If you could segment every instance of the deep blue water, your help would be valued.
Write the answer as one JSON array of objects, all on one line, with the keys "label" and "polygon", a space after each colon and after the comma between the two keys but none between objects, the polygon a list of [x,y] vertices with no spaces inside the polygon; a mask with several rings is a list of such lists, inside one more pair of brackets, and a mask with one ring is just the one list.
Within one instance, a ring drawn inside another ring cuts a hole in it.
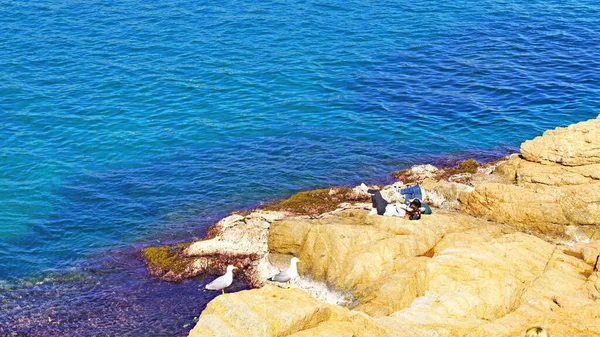
[{"label": "deep blue water", "polygon": [[[591,0],[531,1],[304,1],[130,1],[8,1],[0,1],[0,159],[0,333],[93,336],[185,335],[210,296],[196,291],[200,279],[181,284],[169,284],[148,278],[139,260],[140,247],[194,238],[228,212],[302,190],[329,185],[353,185],[365,181],[386,181],[390,172],[418,163],[474,158],[486,161],[518,150],[519,144],[547,130],[596,117],[600,111],[600,3]],[[165,308],[156,314],[157,302]]]}]

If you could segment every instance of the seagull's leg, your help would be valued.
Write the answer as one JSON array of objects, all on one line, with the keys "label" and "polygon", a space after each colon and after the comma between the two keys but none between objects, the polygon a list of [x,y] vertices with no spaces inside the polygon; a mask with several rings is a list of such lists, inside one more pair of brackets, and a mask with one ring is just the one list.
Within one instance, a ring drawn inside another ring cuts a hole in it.
[{"label": "seagull's leg", "polygon": [[289,292],[290,290],[291,292],[290,283],[289,279],[286,283],[287,287],[287,291]]},{"label": "seagull's leg", "polygon": [[225,293],[223,288],[222,291],[222,295],[224,295],[226,297],[229,295]]}]

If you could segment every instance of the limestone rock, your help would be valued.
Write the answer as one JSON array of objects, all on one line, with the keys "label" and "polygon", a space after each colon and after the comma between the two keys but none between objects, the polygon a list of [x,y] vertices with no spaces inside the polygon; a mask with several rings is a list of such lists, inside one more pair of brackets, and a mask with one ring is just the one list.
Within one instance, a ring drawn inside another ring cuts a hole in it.
[{"label": "limestone rock", "polygon": [[426,179],[421,183],[421,188],[425,191],[426,199],[425,201],[433,206],[437,207],[444,210],[459,210],[461,206],[459,199],[460,195],[464,193],[471,193],[474,188],[468,185],[455,182],[445,181],[436,181],[432,179]]},{"label": "limestone rock", "polygon": [[518,160],[517,181],[521,183],[533,183],[557,186],[574,185],[580,185],[600,182],[600,164],[587,165],[581,166],[565,166],[557,164],[552,164],[542,165],[524,160]]},{"label": "limestone rock", "polygon": [[597,260],[600,255],[600,241],[598,240],[587,243],[581,245],[578,250],[581,252],[581,258],[587,263],[591,265],[595,265]]},{"label": "limestone rock", "polygon": [[263,284],[267,270],[265,255],[267,254],[267,242],[268,232],[271,222],[283,218],[287,215],[282,212],[256,211],[245,216],[234,214],[223,219],[216,224],[214,231],[216,235],[212,238],[194,242],[184,252],[187,258],[193,259],[188,272],[194,275],[209,273],[213,274],[230,264],[238,266],[242,272],[242,277],[252,286],[259,286]]},{"label": "limestone rock", "polygon": [[499,184],[485,184],[477,186],[472,193],[461,197],[464,207],[473,215],[483,217],[489,220],[506,223],[525,224],[542,231],[561,232],[565,225],[600,225],[600,183],[583,185],[558,187],[553,187],[541,184],[526,186]]},{"label": "limestone rock", "polygon": [[387,316],[394,312],[407,308],[412,304],[415,299],[424,295],[427,288],[428,275],[427,264],[430,259],[429,257],[421,256],[420,257],[396,259],[394,265],[394,269],[391,270],[389,275],[372,287],[372,291],[366,294],[360,299],[360,303],[353,309],[367,314],[374,317],[382,317]]},{"label": "limestone rock", "polygon": [[513,155],[508,161],[497,168],[498,173],[503,174],[513,182],[517,182],[521,184],[531,183],[534,184],[541,184],[553,186],[578,185],[600,182],[600,164],[596,164],[579,166],[566,166],[554,163],[542,164],[526,160],[517,155]]},{"label": "limestone rock", "polygon": [[428,164],[424,164],[422,165],[416,165],[409,168],[392,174],[396,179],[406,184],[417,184],[428,178],[432,178],[438,173],[438,168],[432,165]]},{"label": "limestone rock", "polygon": [[453,221],[459,216],[437,213],[436,217],[424,215],[419,222],[396,217],[368,216],[366,211],[348,211],[329,218],[319,219],[296,219],[279,221],[272,224],[269,239],[269,248],[271,252],[292,254],[308,261],[305,266],[315,279],[324,281],[340,289],[351,289],[361,291],[372,287],[372,283],[381,279],[388,271],[393,269],[396,257],[422,255],[432,248],[446,233],[466,225]]},{"label": "limestone rock", "polygon": [[[492,175],[498,168],[508,161],[508,157],[504,157],[491,163],[478,164],[473,160],[468,160],[457,166],[459,167],[442,169],[435,171],[433,175],[421,177],[419,181],[424,194],[425,200],[429,205],[445,210],[461,210],[461,204],[459,201],[461,195],[471,193],[475,187],[481,184],[495,182],[510,183],[511,179],[506,178],[501,174]],[[471,167],[475,163],[476,167]]]},{"label": "limestone rock", "polygon": [[532,188],[526,188],[522,186],[491,183],[480,185],[474,189],[473,193],[463,196],[461,200],[466,208],[474,215],[494,221],[505,223],[525,223],[533,226],[535,224],[544,224],[542,230],[560,230],[561,227],[551,228],[551,224],[564,224],[568,224],[568,220],[558,205],[560,195],[558,190],[543,185]]}]

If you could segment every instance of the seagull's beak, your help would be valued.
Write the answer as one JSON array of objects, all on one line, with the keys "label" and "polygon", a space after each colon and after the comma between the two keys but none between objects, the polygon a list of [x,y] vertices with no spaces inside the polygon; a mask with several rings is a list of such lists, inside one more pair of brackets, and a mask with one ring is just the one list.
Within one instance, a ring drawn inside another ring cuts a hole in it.
[{"label": "seagull's beak", "polygon": [[304,262],[302,260],[298,259],[297,262]]},{"label": "seagull's beak", "polygon": [[235,270],[236,269],[240,269],[238,267],[234,266],[233,269]]}]

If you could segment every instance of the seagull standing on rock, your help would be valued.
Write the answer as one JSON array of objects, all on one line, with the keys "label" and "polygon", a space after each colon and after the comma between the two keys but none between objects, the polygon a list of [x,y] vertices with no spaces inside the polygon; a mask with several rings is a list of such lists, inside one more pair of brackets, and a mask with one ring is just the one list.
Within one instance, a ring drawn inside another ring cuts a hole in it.
[{"label": "seagull standing on rock", "polygon": [[297,262],[302,262],[301,260],[296,257],[293,257],[290,262],[290,265],[288,269],[284,270],[273,276],[268,279],[270,281],[280,282],[283,283],[285,282],[288,286],[289,288],[289,283],[290,281],[298,276],[297,267]]},{"label": "seagull standing on rock", "polygon": [[230,286],[233,280],[233,271],[234,269],[238,269],[239,268],[231,265],[227,265],[227,270],[225,274],[217,278],[205,286],[205,290],[222,290],[222,294],[225,295],[224,288]]}]

